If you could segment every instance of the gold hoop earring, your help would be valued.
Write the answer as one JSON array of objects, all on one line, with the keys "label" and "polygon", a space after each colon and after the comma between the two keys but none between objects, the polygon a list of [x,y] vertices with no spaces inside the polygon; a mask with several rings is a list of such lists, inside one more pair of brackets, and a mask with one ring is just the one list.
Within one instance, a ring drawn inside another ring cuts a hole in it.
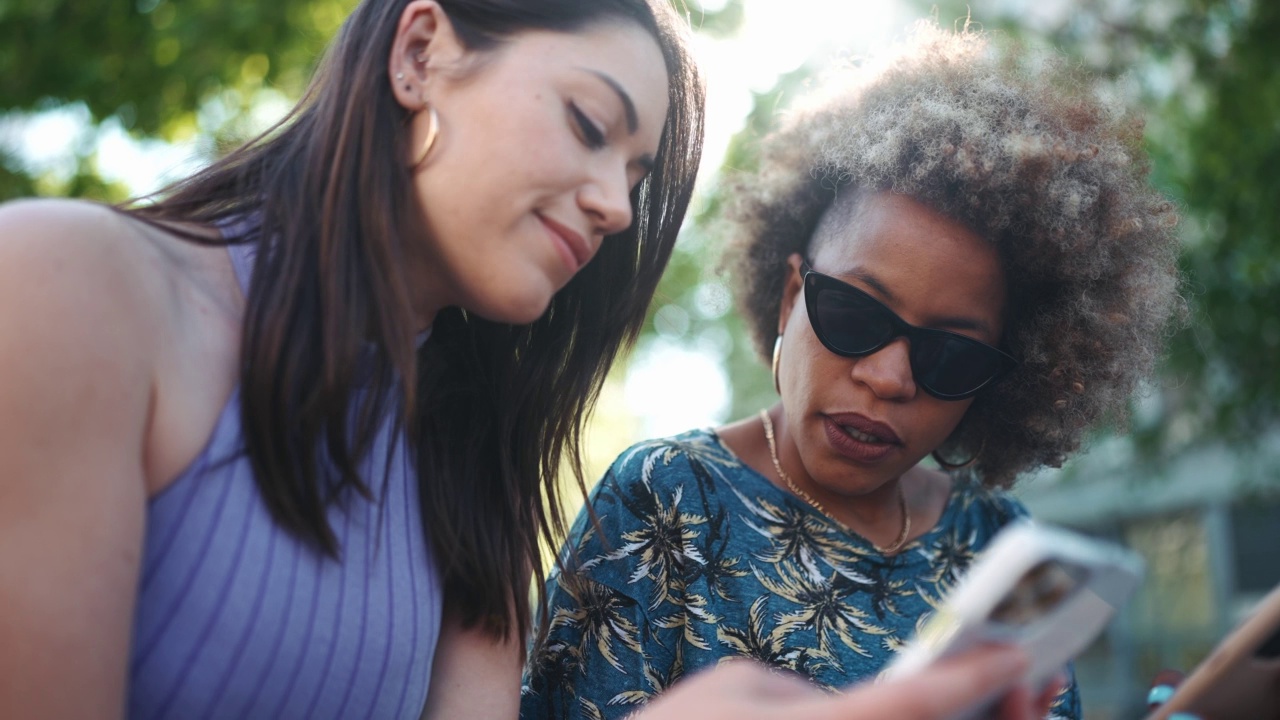
[{"label": "gold hoop earring", "polygon": [[772,356],[771,368],[776,392],[781,396],[779,373],[780,360],[783,336],[780,332],[775,341]]},{"label": "gold hoop earring", "polygon": [[985,448],[986,438],[984,437],[980,445],[979,450],[972,455],[968,460],[962,463],[952,463],[944,459],[936,449],[931,452],[931,456],[934,460],[944,471],[951,472],[962,470],[969,468],[977,462]]},{"label": "gold hoop earring", "polygon": [[424,110],[428,115],[428,119],[429,123],[427,131],[427,135],[412,165],[415,170],[424,162],[433,146],[438,134],[439,128],[439,122],[437,113],[431,105],[424,100]]}]

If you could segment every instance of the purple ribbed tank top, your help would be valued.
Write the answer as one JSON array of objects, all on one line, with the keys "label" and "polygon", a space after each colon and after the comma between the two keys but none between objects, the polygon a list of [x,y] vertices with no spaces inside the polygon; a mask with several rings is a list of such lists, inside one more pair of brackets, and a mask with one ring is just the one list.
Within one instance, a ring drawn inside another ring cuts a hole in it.
[{"label": "purple ribbed tank top", "polygon": [[[330,507],[329,520],[341,548],[341,562],[322,555],[276,525],[258,491],[243,450],[238,388],[224,407],[205,448],[181,476],[149,502],[129,670],[128,717],[136,720],[222,718],[418,718],[425,701],[441,619],[442,583],[423,534],[416,476],[403,441],[393,443],[388,420],[361,469],[378,503],[353,495],[341,506]],[[228,247],[241,287],[247,287],[257,243]]]}]

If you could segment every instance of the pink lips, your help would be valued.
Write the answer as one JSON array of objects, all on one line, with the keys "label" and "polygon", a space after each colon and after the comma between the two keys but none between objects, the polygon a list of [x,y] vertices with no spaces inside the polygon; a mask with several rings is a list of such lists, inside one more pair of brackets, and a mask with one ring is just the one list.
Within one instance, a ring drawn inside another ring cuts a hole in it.
[{"label": "pink lips", "polygon": [[548,227],[559,241],[558,245],[566,264],[572,272],[576,272],[590,260],[594,253],[585,238],[573,230],[543,215],[537,215],[543,224]]},{"label": "pink lips", "polygon": [[[883,459],[901,445],[901,441],[890,426],[853,413],[841,413],[824,417],[824,430],[829,442],[835,451],[854,461],[867,463],[876,462]],[[868,442],[855,438],[846,431],[846,427],[876,438],[878,442]]]}]

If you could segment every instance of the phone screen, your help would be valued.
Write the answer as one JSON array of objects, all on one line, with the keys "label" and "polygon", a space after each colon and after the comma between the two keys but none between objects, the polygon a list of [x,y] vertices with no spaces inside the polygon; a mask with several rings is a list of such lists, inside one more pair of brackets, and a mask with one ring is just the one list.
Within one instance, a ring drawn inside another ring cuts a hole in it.
[{"label": "phone screen", "polygon": [[1059,560],[1048,560],[1031,567],[994,607],[988,617],[989,621],[1009,626],[1021,627],[1029,625],[1050,614],[1087,584],[1089,575],[1086,567]]},{"label": "phone screen", "polygon": [[[1031,660],[1023,680],[1034,692],[1050,681],[1099,634],[1141,581],[1142,560],[1127,549],[1062,529],[1029,522],[1010,525],[997,536],[929,619],[923,623],[915,639],[897,655],[885,674],[892,676],[916,672],[941,658],[989,642],[1020,645]],[[998,698],[988,698],[957,716],[964,718],[985,717],[988,706]]]}]

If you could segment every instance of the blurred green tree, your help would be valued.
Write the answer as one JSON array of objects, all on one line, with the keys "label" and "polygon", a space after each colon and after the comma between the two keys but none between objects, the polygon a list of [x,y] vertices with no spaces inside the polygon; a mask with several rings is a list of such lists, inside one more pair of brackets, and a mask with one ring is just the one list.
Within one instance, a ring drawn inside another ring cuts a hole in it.
[{"label": "blurred green tree", "polygon": [[940,19],[970,17],[1021,40],[1051,44],[1110,81],[1115,91],[1146,118],[1154,182],[1177,201],[1184,212],[1182,269],[1192,313],[1189,326],[1173,336],[1159,389],[1149,410],[1135,413],[1134,439],[1150,460],[1211,440],[1247,447],[1280,422],[1280,201],[1280,66],[1276,65],[1275,38],[1280,36],[1280,4],[1245,0],[1078,0],[1034,13],[1008,3],[947,2],[936,5]]},{"label": "blurred green tree", "polygon": [[[212,158],[222,148],[244,140],[265,127],[251,113],[273,99],[284,108],[299,97],[320,53],[355,4],[354,0],[277,0],[265,3],[248,0],[136,0],[99,4],[61,0],[2,0],[0,8],[0,136],[0,200],[36,194],[53,194],[119,201],[130,189],[103,180],[96,160],[98,140],[104,128],[119,125],[135,140],[196,141],[202,155]],[[55,177],[26,161],[23,148],[3,141],[6,133],[34,115],[66,109],[85,126],[74,147],[73,170]],[[672,0],[695,28],[715,36],[733,32],[742,20],[742,0],[731,0],[714,12],[706,12],[694,0]]]},{"label": "blurred green tree", "polygon": [[[349,3],[338,0],[281,0],[271,3],[199,0],[179,4],[170,0],[140,0],[100,5],[59,0],[11,0],[0,5],[0,35],[7,40],[0,48],[0,115],[6,122],[60,109],[76,109],[84,124],[83,139],[73,150],[75,168],[68,180],[54,183],[23,161],[22,148],[9,148],[0,158],[0,199],[32,194],[58,194],[113,200],[126,196],[129,189],[102,181],[95,161],[97,138],[105,121],[113,121],[136,139],[156,139],[172,142],[190,140],[203,131],[223,134],[204,143],[211,151],[219,141],[248,135],[244,121],[264,88],[297,98],[316,57],[342,20]],[[217,102],[223,123],[202,122],[198,113]]]},{"label": "blurred green tree", "polygon": [[720,272],[722,243],[717,235],[716,221],[723,209],[727,191],[722,181],[733,174],[751,172],[758,166],[756,143],[773,128],[778,112],[812,75],[812,68],[805,65],[780,76],[772,89],[754,95],[752,107],[741,128],[731,139],[716,176],[705,179],[709,186],[702,194],[658,288],[641,345],[659,340],[685,344],[717,358],[727,375],[731,392],[725,419],[742,418],[772,404],[777,400],[769,370],[757,355],[745,325],[734,306],[728,278]]}]

